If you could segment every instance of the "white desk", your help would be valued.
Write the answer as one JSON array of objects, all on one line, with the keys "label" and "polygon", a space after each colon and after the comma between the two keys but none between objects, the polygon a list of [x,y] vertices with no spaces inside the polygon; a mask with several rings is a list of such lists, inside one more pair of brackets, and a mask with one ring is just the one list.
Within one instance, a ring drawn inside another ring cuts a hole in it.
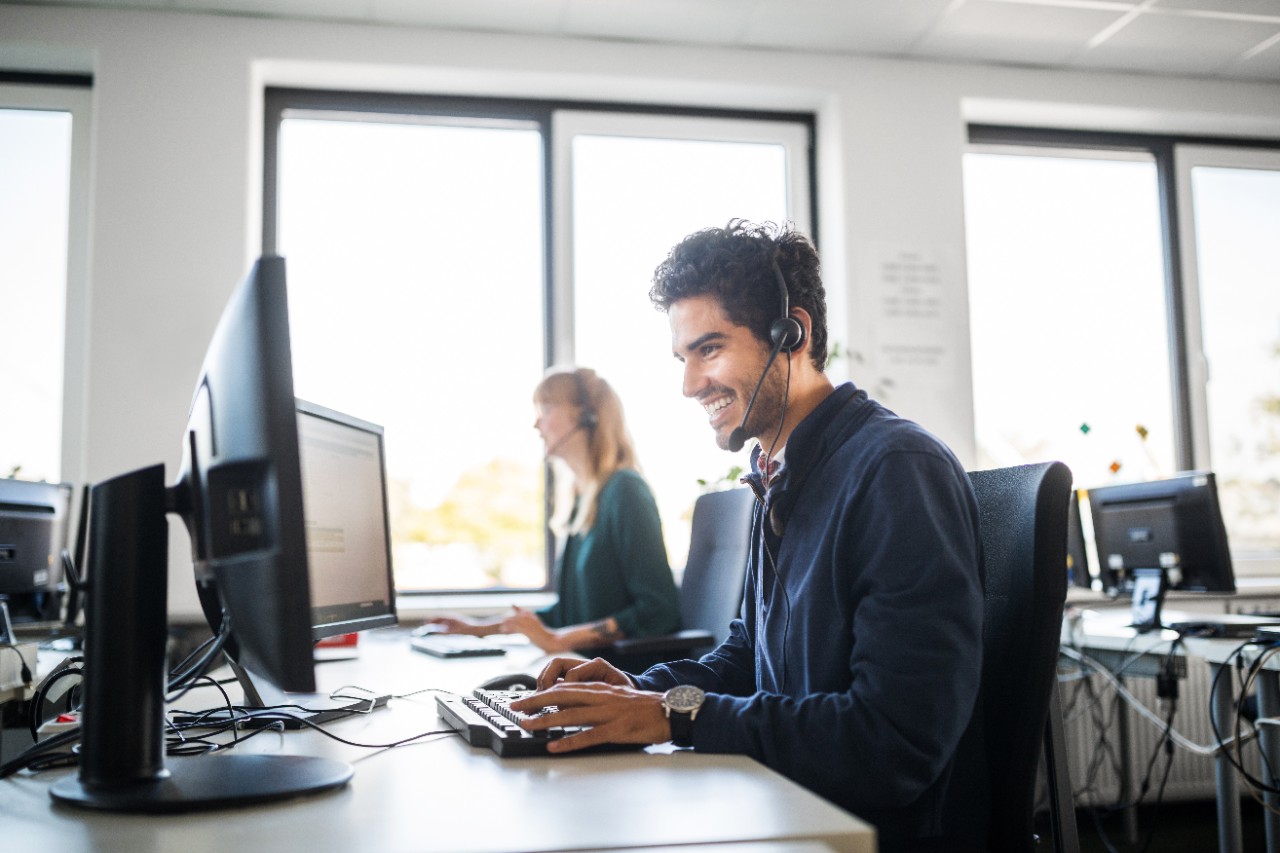
[{"label": "white desk", "polygon": [[[1140,634],[1127,625],[1129,614],[1127,610],[1113,609],[1105,611],[1084,611],[1077,623],[1063,623],[1063,643],[1079,647],[1114,671],[1119,664],[1125,670],[1116,675],[1153,676],[1168,655],[1177,636],[1176,632],[1163,630]],[[1215,779],[1220,853],[1241,853],[1243,846],[1239,785],[1235,769],[1226,755],[1219,752],[1215,760]],[[1185,638],[1173,661],[1185,675],[1185,663],[1179,659],[1184,655],[1200,658],[1208,662],[1215,672],[1237,651],[1242,641],[1234,639]],[[1219,732],[1229,736],[1235,705],[1231,678],[1218,679],[1210,700],[1210,714]],[[1128,761],[1128,749],[1122,747],[1121,801],[1127,801],[1131,770]],[[1117,738],[1123,745],[1128,739],[1126,715],[1119,714]],[[1137,839],[1131,811],[1127,816],[1126,833],[1131,841]],[[1268,820],[1268,853],[1278,853],[1273,841],[1272,820]],[[1280,742],[1273,747],[1280,758]]]},{"label": "white desk", "polygon": [[[1247,665],[1252,665],[1262,652],[1258,646],[1240,650],[1241,640],[1188,640],[1188,651],[1204,658],[1211,666],[1215,676],[1222,670],[1221,677],[1215,679],[1215,689],[1212,696],[1214,721],[1224,739],[1232,736],[1237,698],[1234,694],[1234,681],[1229,670],[1222,671],[1233,664],[1239,653]],[[1221,850],[1236,853],[1241,850],[1239,788],[1235,767],[1224,753],[1217,758],[1221,831]],[[1258,712],[1260,717],[1273,718],[1280,716],[1280,661],[1271,655],[1265,661],[1257,679]],[[1264,811],[1265,844],[1268,853],[1280,852],[1280,797],[1276,793],[1267,792],[1263,795],[1267,807]],[[1262,767],[1280,767],[1280,733],[1272,726],[1262,726],[1259,730],[1260,748],[1265,757]]]},{"label": "white desk", "polygon": [[[340,744],[311,731],[259,735],[237,750],[322,755],[352,762],[356,776],[345,789],[296,802],[172,817],[102,814],[53,805],[47,789],[68,770],[0,779],[0,821],[6,850],[100,851],[214,853],[262,851],[451,851],[455,853],[498,853],[502,851],[596,850],[731,843],[781,850],[791,846],[861,853],[875,850],[873,831],[863,822],[746,757],[705,755],[659,747],[636,753],[501,759],[488,750],[470,748],[458,735],[442,735],[392,750],[368,750]],[[538,671],[542,659],[529,647],[514,649],[504,658],[443,661],[409,651],[403,633],[373,632],[361,638],[358,661],[323,663],[316,672],[324,690],[351,684],[398,695],[433,687],[465,692],[482,679],[506,670]],[[329,730],[349,740],[381,744],[440,727],[432,692],[393,701],[384,710],[331,724]],[[217,704],[208,691],[189,695],[179,704],[189,709]],[[193,759],[168,759],[218,761],[217,754]]]}]

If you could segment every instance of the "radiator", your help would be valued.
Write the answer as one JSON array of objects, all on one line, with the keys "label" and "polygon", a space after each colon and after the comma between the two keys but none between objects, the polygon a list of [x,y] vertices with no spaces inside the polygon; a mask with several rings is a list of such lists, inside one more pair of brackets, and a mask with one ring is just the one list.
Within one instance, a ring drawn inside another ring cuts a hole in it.
[{"label": "radiator", "polygon": [[[1127,800],[1137,799],[1143,777],[1162,738],[1163,726],[1157,726],[1130,707],[1101,675],[1091,675],[1087,681],[1075,677],[1079,664],[1064,657],[1059,673],[1068,763],[1077,806],[1112,805],[1120,801],[1120,733],[1115,714],[1124,713],[1128,727],[1128,760],[1131,773]],[[1179,695],[1173,728],[1189,740],[1203,746],[1217,745],[1210,722],[1211,666],[1200,658],[1182,657],[1178,666],[1185,667],[1185,678],[1178,680]],[[1212,800],[1216,795],[1214,756],[1193,753],[1179,746],[1175,750],[1163,796],[1165,801]],[[1280,612],[1280,599],[1242,596],[1211,601],[1178,601],[1178,609],[1235,613]],[[1124,688],[1162,720],[1167,716],[1167,702],[1157,697],[1155,678],[1137,674],[1123,679]],[[1161,748],[1151,771],[1150,787],[1143,802],[1154,803],[1168,759]],[[1261,771],[1256,741],[1250,741],[1243,747],[1245,768],[1257,778]],[[1241,796],[1250,797],[1248,784],[1241,779]],[[1091,685],[1095,699],[1091,699],[1087,687]],[[1233,732],[1223,731],[1224,738]]]}]

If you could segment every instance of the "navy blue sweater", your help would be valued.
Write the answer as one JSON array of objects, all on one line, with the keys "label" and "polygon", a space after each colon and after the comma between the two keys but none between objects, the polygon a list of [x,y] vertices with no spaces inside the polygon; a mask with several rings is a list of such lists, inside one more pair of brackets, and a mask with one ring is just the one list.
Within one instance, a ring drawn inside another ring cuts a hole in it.
[{"label": "navy blue sweater", "polygon": [[986,768],[972,739],[981,726],[965,735],[976,706],[980,681],[982,622],[981,548],[977,505],[965,472],[948,448],[921,427],[890,412],[849,383],[837,387],[791,434],[782,467],[755,512],[744,608],[725,643],[701,659],[656,666],[635,677],[641,689],[663,690],[678,684],[697,684],[709,694],[693,726],[693,745],[699,751],[745,753],[877,826],[882,849],[912,849],[922,839],[948,838],[980,846],[985,834],[985,809],[954,810],[955,791],[985,792]]}]

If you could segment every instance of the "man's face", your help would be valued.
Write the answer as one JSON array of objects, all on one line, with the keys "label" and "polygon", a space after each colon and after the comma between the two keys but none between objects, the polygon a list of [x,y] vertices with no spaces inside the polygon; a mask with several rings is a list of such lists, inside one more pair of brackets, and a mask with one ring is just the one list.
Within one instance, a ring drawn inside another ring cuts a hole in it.
[{"label": "man's face", "polygon": [[[684,364],[683,393],[703,406],[720,448],[728,449],[729,436],[742,421],[748,402],[771,350],[744,326],[736,325],[729,320],[716,297],[705,295],[680,300],[669,307],[668,316],[672,332],[673,355]],[[759,437],[779,428],[785,396],[785,353],[774,364],[760,390],[746,426],[747,437]]]}]

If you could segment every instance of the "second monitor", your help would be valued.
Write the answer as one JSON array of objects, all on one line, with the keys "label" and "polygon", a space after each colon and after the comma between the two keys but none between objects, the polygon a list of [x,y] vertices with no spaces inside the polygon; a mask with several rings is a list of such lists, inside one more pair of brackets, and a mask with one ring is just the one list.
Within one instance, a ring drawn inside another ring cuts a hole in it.
[{"label": "second monitor", "polygon": [[1186,472],[1166,479],[1093,488],[1088,491],[1099,568],[1104,588],[1109,592],[1132,592],[1136,570],[1146,569],[1162,570],[1168,590],[1233,593],[1236,588],[1225,526],[1220,509],[1215,476],[1210,472]]}]

